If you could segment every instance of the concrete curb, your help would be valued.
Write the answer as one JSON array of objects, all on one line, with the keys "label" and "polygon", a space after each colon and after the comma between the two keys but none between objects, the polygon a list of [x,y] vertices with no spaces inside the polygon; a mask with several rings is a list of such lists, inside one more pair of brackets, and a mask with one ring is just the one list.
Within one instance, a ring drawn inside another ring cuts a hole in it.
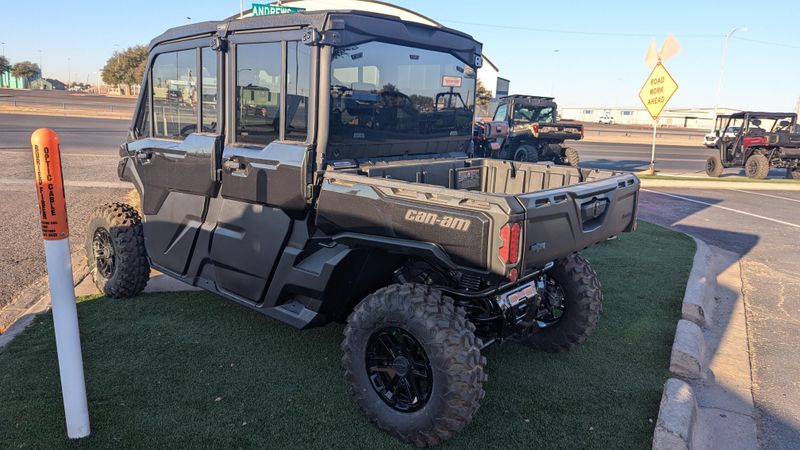
[{"label": "concrete curb", "polygon": [[752,383],[740,269],[739,256],[724,250],[710,247],[701,240],[694,238],[697,248],[683,300],[682,317],[678,322],[670,360],[670,370],[672,377],[665,384],[652,443],[653,450],[702,448],[747,449],[758,448],[754,406],[752,398]]},{"label": "concrete curb", "polygon": [[690,449],[693,445],[694,426],[697,421],[698,413],[697,404],[693,389],[688,383],[675,378],[671,378],[666,381],[660,405],[660,409],[654,433],[652,449]]},{"label": "concrete curb", "polygon": [[[49,295],[49,289],[46,275],[19,292],[0,312],[0,337],[6,337],[12,330],[21,318],[42,310],[41,305],[42,301]],[[72,254],[73,281],[74,285],[78,285],[89,273],[85,258],[80,251]]]},{"label": "concrete curb", "polygon": [[711,268],[713,264],[712,252],[704,241],[698,239],[694,239],[696,246],[696,252],[693,260],[693,264],[688,280],[682,305],[682,315],[683,319],[689,320],[702,327],[710,320],[710,316],[713,304],[709,299],[713,299],[712,288],[715,282]]},{"label": "concrete curb", "polygon": [[654,179],[640,178],[641,188],[677,188],[700,189],[731,189],[754,190],[779,191],[800,191],[800,182],[793,183],[785,182],[780,183],[770,182],[753,182],[721,181],[705,180],[701,178],[697,180],[674,180]]},{"label": "concrete curb", "polygon": [[695,323],[681,318],[678,323],[677,327],[670,360],[670,372],[675,375],[687,379],[700,379],[704,378],[707,367],[707,351],[702,329]]},{"label": "concrete curb", "polygon": [[[716,282],[712,254],[707,244],[701,240],[694,238],[696,249],[682,304],[682,318],[678,321],[670,361],[670,371],[673,375],[689,379],[703,379],[707,366],[707,350],[702,330],[698,324],[705,324],[711,313],[707,298]],[[653,437],[652,450],[673,449],[693,449],[693,437],[698,419],[698,406],[693,388],[687,382],[671,377],[665,384]]]}]

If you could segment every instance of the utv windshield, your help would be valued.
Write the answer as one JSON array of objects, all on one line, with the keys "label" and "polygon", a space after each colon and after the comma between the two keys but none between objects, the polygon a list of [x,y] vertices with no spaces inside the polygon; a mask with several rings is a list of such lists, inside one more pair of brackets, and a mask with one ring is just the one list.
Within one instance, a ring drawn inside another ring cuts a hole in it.
[{"label": "utv windshield", "polygon": [[359,158],[373,156],[403,155],[413,153],[438,153],[463,150],[471,137],[475,89],[475,71],[451,54],[374,41],[368,43],[334,49],[331,67],[331,100],[329,142],[334,158]]},{"label": "utv windshield", "polygon": [[553,108],[548,106],[537,106],[515,105],[513,118],[516,123],[551,123],[555,122],[553,112]]}]

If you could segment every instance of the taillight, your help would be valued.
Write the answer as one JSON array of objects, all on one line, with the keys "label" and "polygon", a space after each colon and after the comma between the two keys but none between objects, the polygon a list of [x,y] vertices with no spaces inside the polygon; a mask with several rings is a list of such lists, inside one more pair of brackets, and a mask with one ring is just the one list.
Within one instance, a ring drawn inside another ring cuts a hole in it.
[{"label": "taillight", "polygon": [[519,223],[514,223],[512,224],[505,224],[502,228],[501,226],[500,234],[502,242],[498,255],[501,261],[508,264],[515,264],[519,261],[520,253],[521,231],[521,227]]},{"label": "taillight", "polygon": [[538,123],[534,123],[536,124],[533,124],[532,128],[534,136],[534,137],[538,137],[538,135],[540,130],[540,126]]}]

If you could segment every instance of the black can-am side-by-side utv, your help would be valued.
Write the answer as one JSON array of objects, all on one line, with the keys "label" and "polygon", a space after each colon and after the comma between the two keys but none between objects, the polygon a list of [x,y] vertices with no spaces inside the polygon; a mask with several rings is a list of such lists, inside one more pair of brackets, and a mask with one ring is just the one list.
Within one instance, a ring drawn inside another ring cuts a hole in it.
[{"label": "black can-am side-by-side utv", "polygon": [[326,11],[208,22],[171,29],[151,42],[145,78],[127,142],[120,147],[119,177],[132,183],[141,197],[139,210],[120,202],[96,208],[88,225],[87,257],[96,284],[110,297],[130,297],[142,291],[151,268],[216,293],[297,328],[320,326],[332,321],[347,321],[342,345],[344,374],[360,407],[378,427],[405,442],[428,446],[452,437],[472,420],[484,395],[486,359],[480,353],[489,344],[510,339],[543,351],[566,351],[584,342],[595,328],[603,305],[600,284],[588,261],[576,252],[635,226],[639,181],[634,175],[584,169],[470,157],[477,68],[481,65],[481,45],[460,32],[368,13]]}]

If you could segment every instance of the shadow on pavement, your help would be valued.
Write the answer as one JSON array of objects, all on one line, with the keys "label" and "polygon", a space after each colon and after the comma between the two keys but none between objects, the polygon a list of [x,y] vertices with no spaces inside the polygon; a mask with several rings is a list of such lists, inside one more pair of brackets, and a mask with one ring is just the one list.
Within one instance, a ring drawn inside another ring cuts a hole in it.
[{"label": "shadow on pavement", "polygon": [[[753,376],[752,357],[752,344],[748,335],[748,361],[742,363],[747,365],[746,369],[740,366],[728,367],[730,373],[720,374],[710,370],[706,380],[694,382],[701,387],[701,392],[706,391],[707,399],[698,394],[699,406],[712,407],[706,415],[706,429],[717,429],[716,436],[726,433],[733,446],[740,447],[744,441],[736,442],[736,434],[744,432],[735,414],[726,414],[729,410],[741,415],[755,416],[759,445],[782,449],[796,449],[800,443],[800,429],[796,425],[796,419],[777,413],[767,405],[761,404],[753,394],[753,384],[737,391],[734,385],[743,370],[750,370]],[[732,254],[717,260],[725,263],[715,266],[709,275],[718,279],[734,265],[740,265],[734,270],[741,277],[741,259],[750,253],[760,241],[759,235],[713,228],[713,222],[706,227],[681,222],[710,207],[651,192],[644,191],[641,196],[639,218],[691,235]],[[744,297],[742,292],[735,292],[719,282],[716,297],[716,304],[712,314],[712,323],[706,326],[704,332],[709,350],[708,361],[729,356],[718,354],[718,347],[726,334],[734,333],[732,322],[736,321],[732,314],[744,314],[735,310],[735,302]],[[685,197],[711,204],[722,203],[719,199],[702,196],[681,194]],[[722,390],[727,401],[720,405],[714,395],[715,390]],[[721,442],[711,443],[709,448],[726,448]],[[770,434],[778,429],[780,437],[766,435],[769,429]],[[742,281],[740,277],[735,285],[742,290]],[[711,381],[716,381],[720,386],[715,386]]]}]

